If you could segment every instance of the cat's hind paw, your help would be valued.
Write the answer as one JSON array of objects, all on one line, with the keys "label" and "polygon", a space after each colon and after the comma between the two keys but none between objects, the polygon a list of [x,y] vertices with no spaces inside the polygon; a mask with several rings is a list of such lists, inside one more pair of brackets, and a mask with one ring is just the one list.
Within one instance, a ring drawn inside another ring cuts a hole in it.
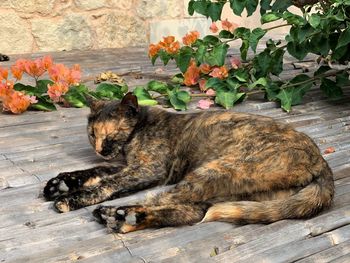
[{"label": "cat's hind paw", "polygon": [[146,218],[147,218],[147,213],[145,208],[141,206],[125,206],[116,208],[112,206],[100,206],[93,211],[93,214],[100,223],[105,224],[109,232],[126,233],[139,230],[144,229],[148,226]]}]

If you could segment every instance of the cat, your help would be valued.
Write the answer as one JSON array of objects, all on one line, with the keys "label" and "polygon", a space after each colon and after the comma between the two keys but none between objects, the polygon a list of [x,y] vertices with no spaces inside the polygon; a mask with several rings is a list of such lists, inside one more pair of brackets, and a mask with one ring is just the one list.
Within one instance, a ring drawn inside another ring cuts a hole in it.
[{"label": "cat", "polygon": [[334,184],[332,172],[316,145],[307,135],[296,131],[286,124],[279,123],[268,117],[227,111],[211,111],[183,114],[169,112],[156,107],[139,106],[136,97],[131,93],[127,93],[121,101],[105,101],[88,99],[91,112],[88,118],[88,137],[97,154],[109,161],[122,155],[126,164],[119,166],[102,166],[82,171],[63,173],[49,180],[44,189],[44,196],[49,200],[54,200],[54,207],[60,212],[66,212],[105,201],[158,185],[175,184],[175,187],[140,204],[120,207],[108,206],[97,207],[93,212],[94,216],[111,231],[122,233],[149,228],[184,225],[210,221],[225,221],[239,224],[252,223],[269,223],[284,219],[301,219],[313,216],[331,205],[334,193]]},{"label": "cat", "polygon": [[5,61],[9,61],[10,60],[9,56],[5,55],[0,53],[0,62]]}]

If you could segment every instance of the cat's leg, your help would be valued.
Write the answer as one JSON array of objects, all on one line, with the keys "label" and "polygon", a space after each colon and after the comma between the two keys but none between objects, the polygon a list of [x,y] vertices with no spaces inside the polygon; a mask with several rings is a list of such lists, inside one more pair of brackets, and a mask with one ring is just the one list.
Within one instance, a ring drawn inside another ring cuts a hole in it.
[{"label": "cat's leg", "polygon": [[206,203],[193,203],[189,202],[186,204],[175,203],[158,206],[145,206],[141,205],[117,207],[111,206],[103,206],[99,207],[93,211],[94,216],[112,232],[125,233],[140,230],[147,228],[157,228],[171,226],[190,225],[201,221],[210,205]]},{"label": "cat's leg", "polygon": [[66,193],[61,195],[55,199],[54,206],[59,212],[66,212],[102,202],[108,200],[132,193],[158,185],[163,182],[165,179],[166,170],[161,167],[157,167],[157,169],[153,170],[149,167],[137,166],[128,166],[123,169],[114,176],[109,176],[104,178],[99,182],[98,187],[91,187],[84,189],[79,189],[73,192]]},{"label": "cat's leg", "polygon": [[114,174],[118,173],[124,166],[99,166],[90,169],[68,172],[64,172],[59,174],[55,177],[49,180],[44,188],[44,197],[48,200],[53,200],[64,193],[71,192],[75,191],[81,188],[87,188],[98,185],[104,177]]}]

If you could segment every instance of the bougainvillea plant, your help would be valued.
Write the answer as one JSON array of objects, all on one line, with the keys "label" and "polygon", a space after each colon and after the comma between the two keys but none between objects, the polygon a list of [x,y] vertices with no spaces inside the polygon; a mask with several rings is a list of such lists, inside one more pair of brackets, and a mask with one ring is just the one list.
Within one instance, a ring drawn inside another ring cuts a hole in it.
[{"label": "bougainvillea plant", "polygon": [[[149,56],[154,64],[158,58],[166,65],[170,60],[174,60],[181,72],[172,79],[178,83],[195,89],[198,88],[204,94],[195,94],[179,89],[179,85],[153,81],[144,87],[139,87],[137,92],[141,98],[148,98],[148,103],[155,104],[148,91],[157,92],[166,97],[174,108],[180,110],[186,109],[191,97],[203,96],[208,98],[199,102],[198,107],[207,108],[215,102],[229,109],[252,93],[263,92],[268,100],[279,102],[284,110],[290,111],[292,106],[300,104],[305,93],[315,84],[319,84],[322,91],[331,99],[337,99],[343,96],[342,86],[350,85],[347,64],[350,58],[350,0],[344,0],[301,0],[297,1],[287,0],[232,0],[228,1],[224,0],[211,1],[207,0],[190,0],[188,10],[191,15],[196,12],[210,18],[213,22],[209,29],[214,33],[199,39],[199,32],[193,31],[186,35],[182,40],[182,44],[172,36],[166,37],[157,44],[151,44],[149,48]],[[284,81],[277,77],[283,72],[283,58],[286,52],[300,61],[309,53],[318,55],[320,64],[318,70],[311,76],[307,74],[301,74]],[[257,9],[260,3],[261,24],[265,24],[279,20],[285,21],[281,25],[269,27],[249,29],[238,25],[227,20],[220,21],[222,10],[225,4],[229,4],[234,14],[240,16],[245,9],[248,16],[252,15]],[[262,37],[269,31],[282,26],[289,26],[290,30],[284,43],[270,39],[266,43],[266,48],[257,54],[257,46]],[[236,40],[241,40],[240,58],[234,57],[228,61],[227,56],[229,43]],[[301,10],[301,15],[292,13],[287,9],[293,5]],[[250,49],[255,55],[247,56]]]},{"label": "bougainvillea plant", "polygon": [[[125,84],[120,84],[102,83],[97,86],[95,91],[89,90],[86,86],[81,83],[81,70],[79,65],[74,65],[70,68],[62,64],[55,64],[50,56],[47,56],[33,60],[19,59],[11,66],[10,70],[14,79],[12,81],[9,77],[9,70],[4,68],[0,67],[0,99],[3,111],[11,112],[17,114],[23,113],[29,108],[46,111],[52,111],[57,109],[55,105],[59,104],[65,106],[82,107],[86,105],[86,96],[90,96],[102,99],[120,99],[129,90]],[[22,80],[23,74],[27,74],[33,80],[31,85],[27,85],[20,82]]]}]

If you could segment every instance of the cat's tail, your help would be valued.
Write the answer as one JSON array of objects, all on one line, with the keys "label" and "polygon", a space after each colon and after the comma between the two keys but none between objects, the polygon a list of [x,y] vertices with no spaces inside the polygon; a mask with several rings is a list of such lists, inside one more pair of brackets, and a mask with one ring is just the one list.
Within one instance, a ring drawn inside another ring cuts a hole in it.
[{"label": "cat's tail", "polygon": [[315,215],[325,208],[327,208],[331,205],[334,193],[334,185],[332,173],[327,164],[324,170],[320,173],[318,177],[314,179],[311,183],[301,190],[285,199],[279,199],[267,201],[248,201],[226,202],[218,203],[209,208],[202,221],[202,222],[215,221],[221,221],[241,224],[250,223],[269,223],[284,219],[296,219],[307,218]]}]

